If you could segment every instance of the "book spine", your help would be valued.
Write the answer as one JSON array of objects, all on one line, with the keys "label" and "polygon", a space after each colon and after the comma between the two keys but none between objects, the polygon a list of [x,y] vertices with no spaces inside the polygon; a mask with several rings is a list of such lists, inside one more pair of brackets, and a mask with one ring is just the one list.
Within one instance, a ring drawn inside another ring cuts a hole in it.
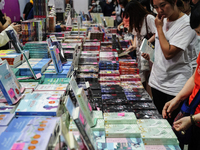
[{"label": "book spine", "polygon": [[74,121],[79,131],[82,136],[82,137],[86,144],[89,150],[95,150],[92,143],[91,142],[84,128],[79,119],[75,119]]},{"label": "book spine", "polygon": [[90,127],[94,126],[93,118],[90,116],[90,113],[88,109],[87,105],[83,99],[81,94],[76,96],[77,98],[77,100],[80,106],[81,110],[83,113]]},{"label": "book spine", "polygon": [[57,113],[55,112],[19,112],[17,111],[15,112],[16,116],[57,116]]},{"label": "book spine", "polygon": [[14,104],[13,103],[8,94],[5,88],[4,87],[3,83],[0,81],[0,88],[3,94],[6,99],[8,104],[10,105]]}]

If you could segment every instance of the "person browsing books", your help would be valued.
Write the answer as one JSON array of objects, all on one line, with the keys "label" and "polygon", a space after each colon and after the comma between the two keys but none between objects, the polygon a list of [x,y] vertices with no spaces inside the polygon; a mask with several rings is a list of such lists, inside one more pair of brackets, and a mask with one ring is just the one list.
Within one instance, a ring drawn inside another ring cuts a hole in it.
[{"label": "person browsing books", "polygon": [[[155,20],[156,28],[157,29],[155,39],[155,58],[151,72],[149,81],[149,85],[151,86],[153,98],[154,103],[158,110],[160,114],[162,114],[162,110],[165,104],[176,96],[180,91],[183,87],[187,80],[191,77],[192,73],[192,69],[191,62],[193,59],[197,57],[196,52],[195,46],[197,43],[197,36],[194,30],[190,27],[189,20],[189,16],[180,11],[176,5],[176,0],[151,0],[151,3],[158,13]],[[172,125],[174,119],[177,115],[180,110],[180,106],[179,108],[171,114],[171,118],[167,118],[168,122]],[[147,59],[146,55],[142,55]]]},{"label": "person browsing books", "polygon": [[17,28],[19,27],[14,24],[16,23],[14,23],[12,24],[0,33],[0,40],[1,38],[0,43],[0,47],[1,47],[7,44],[10,40],[7,35],[6,32],[6,31],[10,30],[14,30],[17,35],[16,31],[17,32],[21,31]]},{"label": "person browsing books", "polygon": [[[181,103],[183,101],[188,97],[189,97],[189,104],[192,102],[197,93],[200,89],[200,55],[199,53],[197,60],[197,66],[196,70],[192,76],[191,76],[182,89],[176,96],[176,97],[166,103],[162,111],[163,118],[167,118],[171,117],[172,112],[177,109],[177,108]],[[192,125],[193,130],[191,142],[189,145],[189,150],[198,150],[200,149],[200,145],[199,141],[200,137],[200,104],[199,104],[196,109],[194,114],[191,118],[190,116],[182,118],[174,123],[173,125],[176,131],[185,131]],[[199,40],[200,42],[200,19],[199,21],[200,15],[200,3],[192,12],[190,18],[190,24],[191,28],[195,30]]]},{"label": "person browsing books", "polygon": [[[146,10],[138,1],[134,0],[130,2],[129,2],[126,7],[125,10],[129,17],[129,32],[133,32],[132,33],[134,36],[133,44],[127,50],[127,51],[131,49],[136,49],[136,53],[138,65],[140,72],[141,80],[146,90],[146,82],[144,82],[148,79],[147,77],[149,73],[146,71],[149,71],[149,65],[148,61],[141,57],[141,53],[139,49],[141,45],[144,38],[147,38],[150,43],[154,42],[155,38],[156,27],[155,26],[155,17]],[[149,94],[152,94],[150,93],[152,92],[148,91]]]}]

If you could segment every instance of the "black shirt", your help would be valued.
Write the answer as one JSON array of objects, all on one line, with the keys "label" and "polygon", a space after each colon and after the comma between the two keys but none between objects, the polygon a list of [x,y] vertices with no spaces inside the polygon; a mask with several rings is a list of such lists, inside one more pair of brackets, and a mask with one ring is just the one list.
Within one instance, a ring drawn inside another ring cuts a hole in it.
[{"label": "black shirt", "polygon": [[[0,21],[2,24],[3,26],[6,22],[6,21],[4,17],[4,15],[0,9]],[[7,44],[1,47],[0,46],[0,50],[4,50],[9,49],[9,44],[7,42]]]},{"label": "black shirt", "polygon": [[33,6],[32,3],[28,2],[25,7],[23,13],[24,15],[25,13],[25,18],[23,19],[27,20],[27,18],[29,14],[29,13]]}]

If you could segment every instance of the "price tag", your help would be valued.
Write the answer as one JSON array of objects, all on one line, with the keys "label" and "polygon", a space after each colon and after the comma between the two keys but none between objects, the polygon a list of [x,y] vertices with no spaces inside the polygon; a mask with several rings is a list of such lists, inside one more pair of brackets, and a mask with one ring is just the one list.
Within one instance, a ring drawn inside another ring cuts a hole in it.
[{"label": "price tag", "polygon": [[13,144],[13,145],[11,149],[12,150],[23,150],[23,149],[25,145],[25,143],[17,143]]},{"label": "price tag", "polygon": [[107,71],[107,73],[110,73],[108,74],[113,73],[111,71]]},{"label": "price tag", "polygon": [[60,52],[58,48],[56,48],[56,53],[59,54]]},{"label": "price tag", "polygon": [[8,92],[8,93],[11,98],[12,99],[15,95],[15,93],[13,89],[11,88]]},{"label": "price tag", "polygon": [[118,113],[118,116],[123,116],[121,117],[125,116],[125,113]]}]

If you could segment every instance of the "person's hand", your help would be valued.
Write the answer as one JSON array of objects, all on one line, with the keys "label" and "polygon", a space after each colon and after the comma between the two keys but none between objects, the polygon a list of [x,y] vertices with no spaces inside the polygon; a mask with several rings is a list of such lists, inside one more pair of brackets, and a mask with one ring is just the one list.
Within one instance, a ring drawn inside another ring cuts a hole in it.
[{"label": "person's hand", "polygon": [[120,31],[120,25],[117,26],[118,31]]},{"label": "person's hand", "polygon": [[136,48],[137,47],[129,46],[129,48],[124,51],[127,52],[131,52],[135,50]]},{"label": "person's hand", "polygon": [[173,123],[173,126],[176,131],[186,131],[192,124],[190,117],[191,116],[186,116],[188,117],[184,117],[180,119]]},{"label": "person's hand", "polygon": [[10,25],[11,23],[11,18],[5,15],[7,14],[4,14],[4,15],[5,19]]},{"label": "person's hand", "polygon": [[66,31],[66,26],[64,25],[60,25],[62,31]]},{"label": "person's hand", "polygon": [[163,20],[165,16],[166,15],[162,15],[162,16],[158,14],[155,19],[155,22],[156,28],[160,28],[161,27],[162,29],[163,25]]},{"label": "person's hand", "polygon": [[17,26],[16,23],[12,23],[11,25],[18,34],[21,32],[21,25],[18,24]]},{"label": "person's hand", "polygon": [[167,119],[168,117],[171,118],[171,113],[177,108],[178,108],[179,105],[181,101],[180,102],[179,98],[176,97],[170,101],[164,104],[166,105],[163,107],[162,114],[163,118]]},{"label": "person's hand", "polygon": [[147,60],[148,60],[149,62],[150,58],[149,54],[145,53],[142,53],[141,56]]}]

